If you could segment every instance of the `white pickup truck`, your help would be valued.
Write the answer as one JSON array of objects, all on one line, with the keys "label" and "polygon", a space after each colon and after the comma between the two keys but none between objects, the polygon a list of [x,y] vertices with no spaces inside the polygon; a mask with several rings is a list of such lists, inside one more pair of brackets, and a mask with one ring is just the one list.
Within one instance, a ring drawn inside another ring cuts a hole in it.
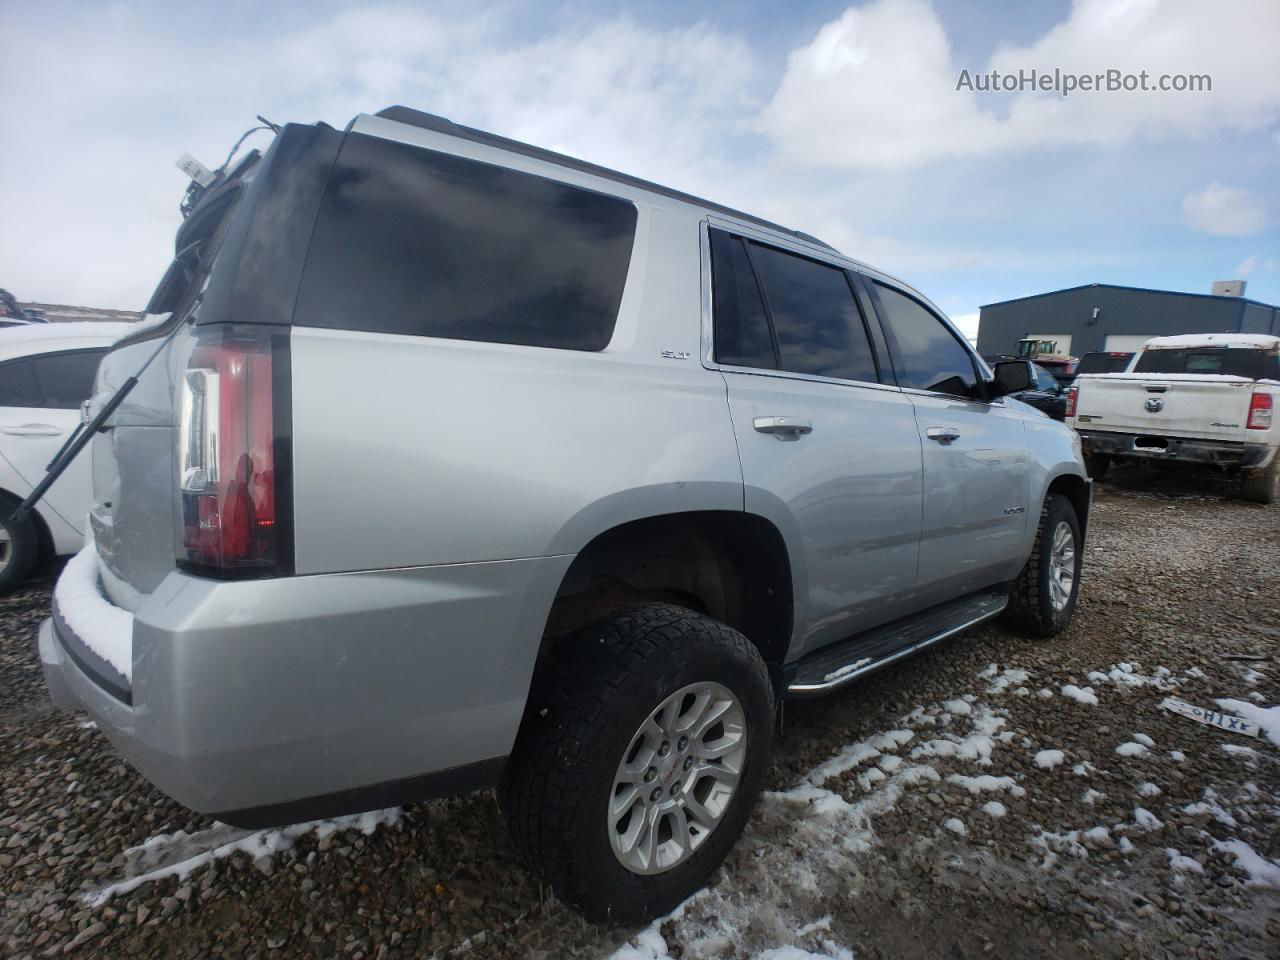
[{"label": "white pickup truck", "polygon": [[1122,373],[1080,375],[1068,393],[1066,422],[1079,432],[1091,476],[1100,477],[1115,458],[1199,463],[1240,474],[1242,498],[1268,504],[1280,498],[1280,423],[1274,413],[1280,402],[1280,336],[1223,333],[1159,337],[1148,340]]}]

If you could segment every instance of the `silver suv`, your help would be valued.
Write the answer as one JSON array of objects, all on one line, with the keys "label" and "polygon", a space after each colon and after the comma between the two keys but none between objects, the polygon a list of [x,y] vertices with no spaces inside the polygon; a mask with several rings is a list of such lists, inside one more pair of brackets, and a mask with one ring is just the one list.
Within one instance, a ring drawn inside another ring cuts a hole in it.
[{"label": "silver suv", "polygon": [[703,883],[737,838],[761,789],[782,698],[822,694],[1002,612],[1022,631],[1047,637],[1064,629],[1075,607],[1091,491],[1074,432],[1004,395],[1027,387],[1025,363],[990,370],[919,292],[800,233],[669,189],[397,106],[347,126],[286,125],[264,157],[251,156],[189,203],[174,262],[150,305],[173,319],[115,347],[101,366],[91,414],[160,346],[159,355],[93,441],[92,543],[65,569],[39,643],[49,689],[59,705],[86,709],[137,770],[183,804],[237,825],[266,826],[496,786],[518,848],[561,897],[592,917],[626,922],[666,912]]}]

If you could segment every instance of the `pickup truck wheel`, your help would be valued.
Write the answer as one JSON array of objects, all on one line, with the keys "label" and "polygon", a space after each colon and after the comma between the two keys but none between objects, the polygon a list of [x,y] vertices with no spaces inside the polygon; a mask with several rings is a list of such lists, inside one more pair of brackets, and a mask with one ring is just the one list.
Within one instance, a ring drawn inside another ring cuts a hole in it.
[{"label": "pickup truck wheel", "polygon": [[1087,473],[1090,478],[1099,480],[1103,478],[1109,470],[1112,461],[1110,456],[1103,454],[1085,455],[1084,461]]},{"label": "pickup truck wheel", "polygon": [[1071,501],[1059,494],[1050,494],[1045,501],[1040,515],[1034,546],[1025,567],[1011,588],[1006,620],[1017,629],[1037,637],[1050,637],[1062,631],[1070,622],[1078,595],[1082,562],[1082,541],[1078,519]]},{"label": "pickup truck wheel", "polygon": [[1260,470],[1248,470],[1243,472],[1240,484],[1240,495],[1242,499],[1260,504],[1270,504],[1280,500],[1280,452],[1273,456],[1269,466]]},{"label": "pickup truck wheel", "polygon": [[673,605],[650,603],[613,614],[586,628],[536,680],[499,794],[515,843],[535,873],[565,901],[593,920],[612,923],[638,923],[668,912],[703,885],[738,838],[760,793],[772,746],[774,697],[768,673],[757,648],[740,633],[710,618]]},{"label": "pickup truck wheel", "polygon": [[39,553],[39,539],[37,531],[29,515],[21,521],[15,521],[11,515],[16,505],[5,499],[0,501],[0,596],[6,595],[19,586],[29,573]]}]

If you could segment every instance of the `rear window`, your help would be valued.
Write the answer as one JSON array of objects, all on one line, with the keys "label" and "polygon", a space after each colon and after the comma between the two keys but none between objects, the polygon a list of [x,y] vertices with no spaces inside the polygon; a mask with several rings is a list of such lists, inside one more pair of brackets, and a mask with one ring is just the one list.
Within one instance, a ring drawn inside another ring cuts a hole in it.
[{"label": "rear window", "polygon": [[294,322],[301,325],[582,350],[603,350],[612,336],[633,246],[637,209],[629,202],[534,175],[403,144],[351,133],[344,144],[326,190],[309,253]]},{"label": "rear window", "polygon": [[1166,349],[1147,350],[1140,354],[1134,373],[1231,375],[1253,379],[1280,379],[1280,361],[1275,353],[1262,350],[1218,347],[1212,348]]},{"label": "rear window", "polygon": [[1076,369],[1076,374],[1112,373],[1125,372],[1132,357],[1132,353],[1087,353],[1080,361]]}]

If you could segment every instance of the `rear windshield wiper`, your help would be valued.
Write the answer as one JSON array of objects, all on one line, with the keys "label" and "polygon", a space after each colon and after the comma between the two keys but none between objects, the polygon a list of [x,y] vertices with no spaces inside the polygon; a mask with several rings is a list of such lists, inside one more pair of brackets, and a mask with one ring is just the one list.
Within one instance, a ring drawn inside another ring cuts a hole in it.
[{"label": "rear windshield wiper", "polygon": [[46,474],[12,514],[13,520],[18,523],[27,516],[33,507],[64,472],[77,455],[85,448],[96,433],[100,431],[107,420],[122,403],[137,384],[140,378],[173,337],[185,324],[180,323],[165,335],[135,374],[126,379],[93,419],[86,423],[83,419],[46,468]]}]

